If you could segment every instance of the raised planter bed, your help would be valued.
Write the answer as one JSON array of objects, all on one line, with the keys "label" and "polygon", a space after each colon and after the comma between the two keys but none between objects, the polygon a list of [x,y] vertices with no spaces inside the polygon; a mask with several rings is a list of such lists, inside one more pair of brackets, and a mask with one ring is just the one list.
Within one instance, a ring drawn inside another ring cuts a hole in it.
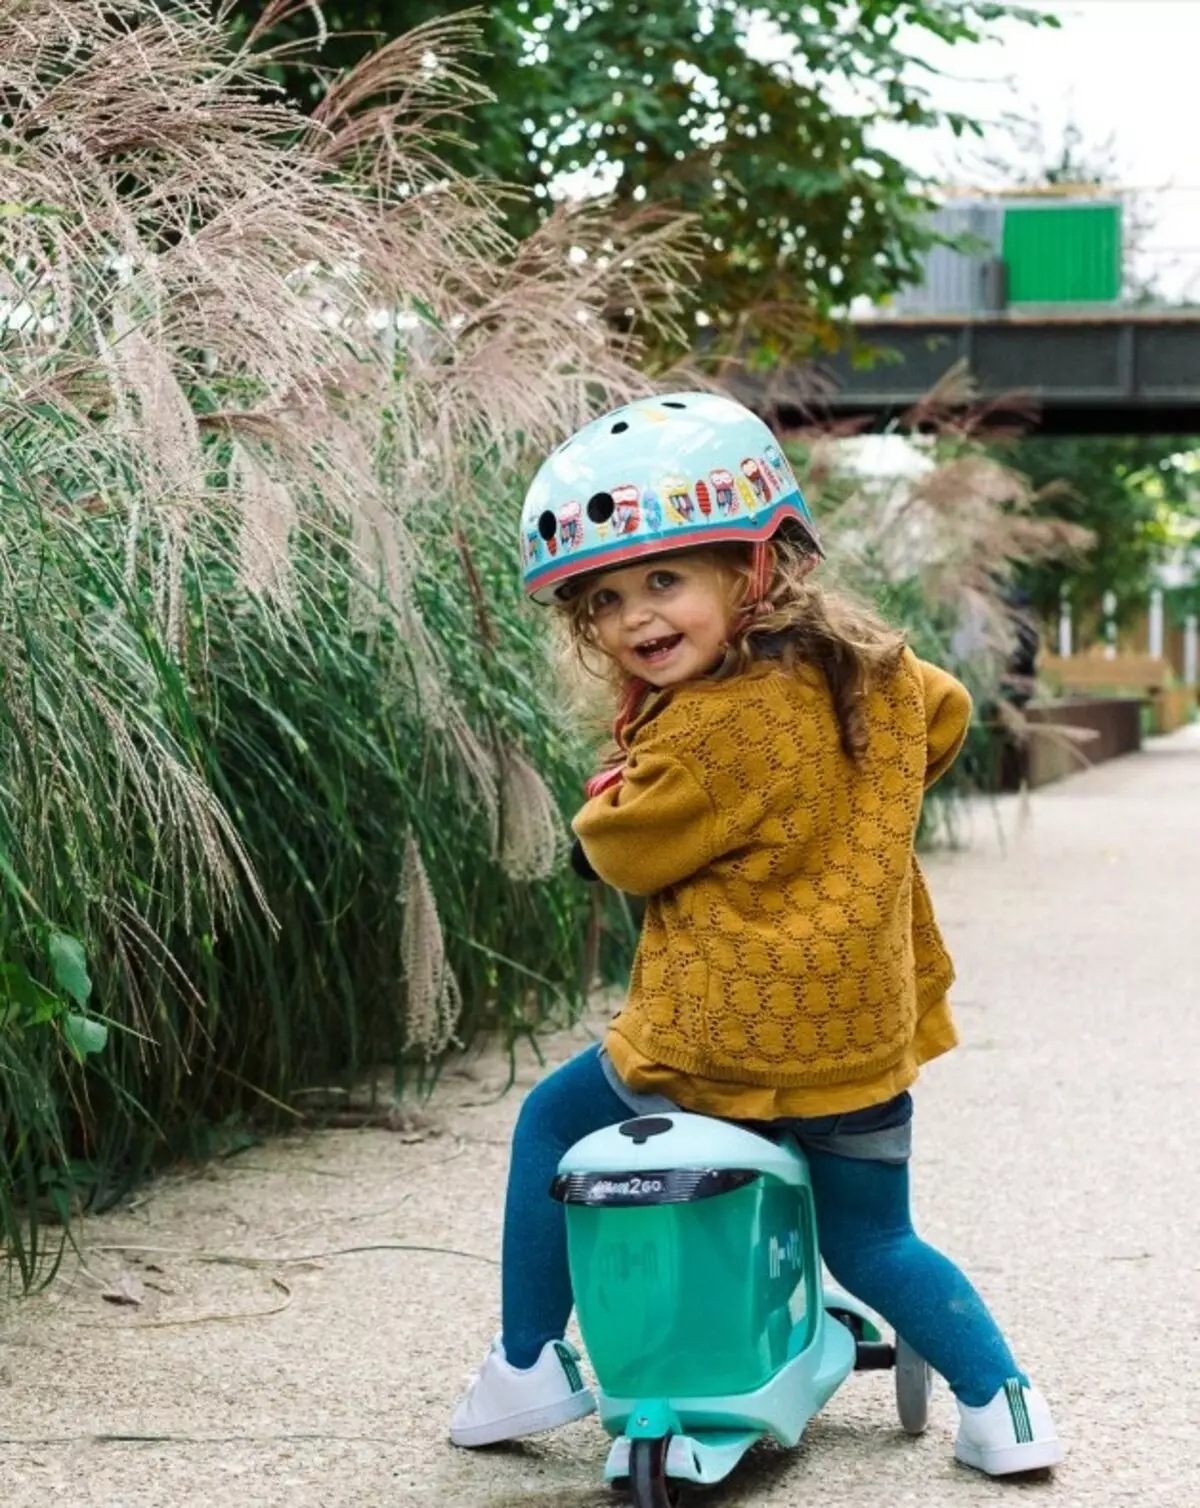
[{"label": "raised planter bed", "polygon": [[[1140,750],[1142,742],[1142,697],[1067,697],[1030,703],[1022,712],[1027,722],[1033,725],[1022,748],[998,731],[997,790],[1008,791],[1019,790],[1023,765],[1030,788],[1037,788],[1099,763]],[[1089,735],[1084,739],[1077,739],[1056,729],[1073,729]]]}]

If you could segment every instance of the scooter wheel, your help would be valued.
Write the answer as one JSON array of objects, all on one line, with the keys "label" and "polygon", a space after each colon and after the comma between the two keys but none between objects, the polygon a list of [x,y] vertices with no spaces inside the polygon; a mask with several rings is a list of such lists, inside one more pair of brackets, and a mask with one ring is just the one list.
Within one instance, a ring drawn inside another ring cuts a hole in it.
[{"label": "scooter wheel", "polygon": [[667,1435],[657,1439],[637,1439],[631,1442],[629,1488],[634,1508],[679,1508],[681,1501],[679,1490],[668,1479],[666,1470],[668,1450],[671,1436]]},{"label": "scooter wheel", "polygon": [[898,1413],[902,1429],[911,1436],[919,1436],[927,1428],[933,1381],[932,1369],[902,1337],[897,1336],[895,1351],[895,1388]]}]

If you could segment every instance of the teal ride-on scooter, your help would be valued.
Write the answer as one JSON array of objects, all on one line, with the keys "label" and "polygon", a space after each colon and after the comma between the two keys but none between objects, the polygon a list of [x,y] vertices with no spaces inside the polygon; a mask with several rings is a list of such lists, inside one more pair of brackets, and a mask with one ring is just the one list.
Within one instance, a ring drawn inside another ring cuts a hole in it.
[{"label": "teal ride-on scooter", "polygon": [[900,1425],[915,1436],[927,1426],[932,1371],[901,1339],[886,1344],[876,1318],[848,1294],[822,1285],[810,1175],[804,1153],[789,1137],[778,1142],[712,1117],[676,1113],[635,1118],[581,1139],[563,1157],[551,1192],[565,1205],[571,1273],[580,1331],[596,1378],[599,1415],[613,1441],[604,1474],[610,1482],[627,1481],[634,1508],[675,1508],[681,1483],[713,1484],[726,1477],[755,1442],[768,1435],[787,1448],[797,1444],[808,1422],[853,1370],[893,1369]]}]

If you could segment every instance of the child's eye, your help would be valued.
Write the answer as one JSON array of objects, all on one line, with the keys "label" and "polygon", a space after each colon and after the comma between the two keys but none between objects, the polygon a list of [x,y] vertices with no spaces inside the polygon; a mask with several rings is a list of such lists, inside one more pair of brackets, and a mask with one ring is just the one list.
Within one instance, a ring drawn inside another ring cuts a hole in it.
[{"label": "child's eye", "polygon": [[592,613],[606,610],[614,605],[618,599],[617,593],[610,589],[598,589],[591,594],[589,600],[589,608]]},{"label": "child's eye", "polygon": [[669,589],[678,583],[679,578],[677,572],[667,569],[659,569],[649,573],[647,580],[651,589],[660,591]]}]

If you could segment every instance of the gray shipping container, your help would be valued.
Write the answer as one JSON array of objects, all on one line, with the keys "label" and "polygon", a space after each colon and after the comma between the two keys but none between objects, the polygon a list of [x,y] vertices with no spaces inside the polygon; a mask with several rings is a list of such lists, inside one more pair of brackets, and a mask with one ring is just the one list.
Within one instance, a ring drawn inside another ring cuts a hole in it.
[{"label": "gray shipping container", "polygon": [[998,312],[1007,305],[1003,260],[1004,206],[998,202],[958,201],[942,207],[930,217],[930,227],[944,234],[958,236],[969,234],[984,244],[977,256],[942,246],[933,247],[923,258],[924,275],[921,282],[896,294],[888,308],[901,315],[964,314]]}]

